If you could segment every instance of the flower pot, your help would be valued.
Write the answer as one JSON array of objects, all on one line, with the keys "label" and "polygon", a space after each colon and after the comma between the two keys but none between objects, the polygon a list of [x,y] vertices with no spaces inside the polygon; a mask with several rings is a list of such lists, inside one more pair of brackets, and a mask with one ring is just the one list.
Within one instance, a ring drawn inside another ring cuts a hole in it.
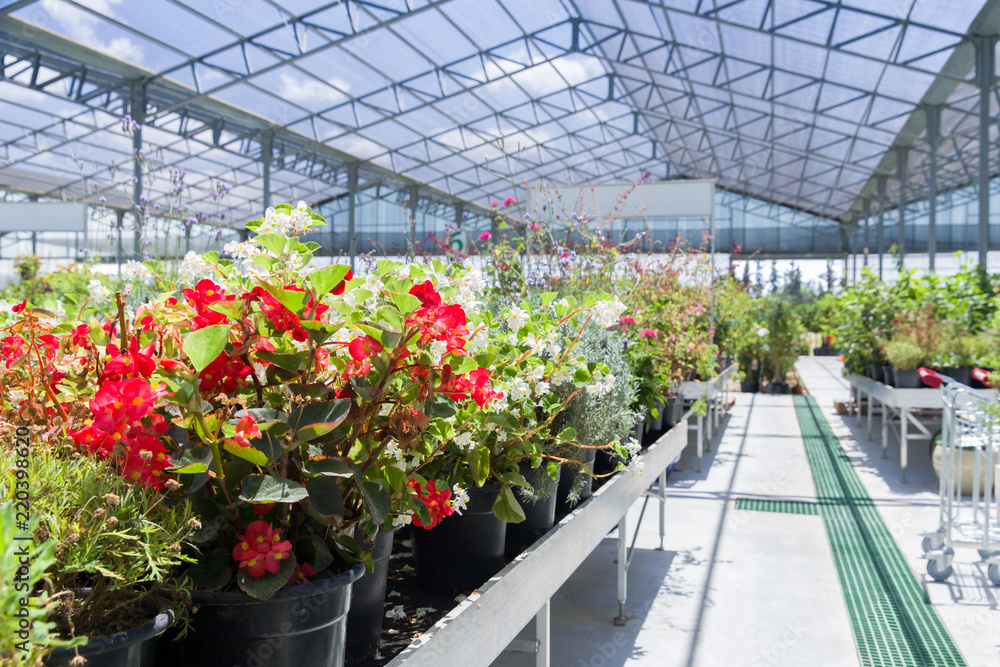
[{"label": "flower pot", "polygon": [[462,515],[455,514],[444,519],[431,530],[412,526],[414,556],[417,584],[428,591],[446,593],[471,590],[483,584],[503,567],[506,529],[507,524],[494,515],[492,507],[501,490],[498,484],[469,490],[469,501]]},{"label": "flower pot", "polygon": [[673,396],[668,399],[667,412],[669,416],[671,427],[681,421],[684,413],[684,399],[680,396]]},{"label": "flower pot", "polygon": [[379,647],[384,613],[384,604],[390,557],[392,551],[394,538],[399,525],[386,531],[379,532],[372,546],[372,556],[374,563],[374,569],[352,584],[350,607],[347,618],[346,647],[345,666],[361,665],[374,660]]},{"label": "flower pot", "polygon": [[664,419],[665,405],[663,401],[658,399],[656,403],[656,407],[658,414],[656,418],[652,420],[652,424],[651,429],[654,431],[660,431],[663,429]]},{"label": "flower pot", "polygon": [[924,388],[925,386],[922,380],[919,376],[917,369],[908,370],[894,369],[894,377],[895,387],[902,389],[909,389]]},{"label": "flower pot", "polygon": [[[518,555],[530,546],[553,527],[555,515],[557,495],[554,485],[548,497],[532,503],[527,501],[515,490],[517,496],[526,517],[524,521],[516,524],[508,523],[506,528],[505,549],[506,555],[513,557]],[[548,478],[547,466],[543,460],[542,465],[533,469],[524,464],[519,465],[521,473],[534,489],[545,483],[542,477]],[[552,484],[557,484],[562,475],[562,467],[560,466],[557,473],[557,480]]]},{"label": "flower pot", "polygon": [[883,382],[884,378],[883,369],[883,365],[877,362],[869,363],[868,369],[869,377],[877,382]]},{"label": "flower pot", "polygon": [[361,577],[366,570],[361,562],[348,570],[330,578],[280,589],[270,600],[262,601],[240,592],[192,592],[192,602],[198,609],[192,619],[192,628],[185,637],[177,641],[161,641],[159,649],[164,665],[241,665],[266,667],[301,667],[308,665],[343,666],[345,656],[345,630],[353,582]]},{"label": "flower pot", "polygon": [[55,649],[43,660],[46,667],[68,667],[77,654],[85,658],[87,667],[151,667],[155,665],[158,653],[157,640],[174,622],[173,610],[167,608],[150,621],[136,628],[104,637],[91,638],[87,644],[76,649],[64,648]]},{"label": "flower pot", "polygon": [[941,370],[943,374],[967,386],[971,386],[972,382],[972,367],[946,367]]},{"label": "flower pot", "polygon": [[883,381],[887,386],[894,387],[895,385],[894,370],[888,363],[882,365],[883,371]]},{"label": "flower pot", "polygon": [[744,380],[740,382],[741,386],[741,392],[746,393],[759,393],[759,383],[754,381]]},{"label": "flower pot", "polygon": [[[571,464],[564,464],[558,487],[556,511],[557,516],[567,514],[574,508],[569,505],[568,497],[577,474],[578,467]],[[593,482],[593,477],[582,472],[585,476],[583,486],[580,492],[580,503],[592,496]],[[587,449],[585,453],[585,463],[593,470],[597,453],[597,449]]]}]

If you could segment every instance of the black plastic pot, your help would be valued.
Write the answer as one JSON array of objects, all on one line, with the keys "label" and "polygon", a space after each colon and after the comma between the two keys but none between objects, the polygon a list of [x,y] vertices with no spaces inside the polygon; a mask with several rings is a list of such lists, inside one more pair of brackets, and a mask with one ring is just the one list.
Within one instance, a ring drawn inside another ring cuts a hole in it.
[{"label": "black plastic pot", "polygon": [[426,590],[439,593],[451,593],[470,590],[483,584],[503,567],[506,530],[507,524],[494,515],[492,508],[500,490],[499,484],[468,490],[470,498],[462,515],[455,514],[444,519],[431,530],[412,526],[414,557],[417,583]]},{"label": "black plastic pot", "polygon": [[967,386],[971,386],[972,382],[972,367],[946,367],[941,370],[943,374],[950,377]]},{"label": "black plastic pot", "polygon": [[883,370],[883,383],[890,387],[894,387],[895,385],[894,369],[888,364],[883,364],[882,368]]},{"label": "black plastic pot", "polygon": [[345,632],[353,582],[364,574],[365,566],[359,563],[349,570],[330,578],[280,589],[270,600],[260,601],[240,592],[192,592],[192,602],[198,609],[192,619],[192,628],[185,637],[177,641],[161,640],[159,649],[164,665],[204,666],[241,665],[248,667],[303,667],[307,665],[343,666],[345,657]]},{"label": "black plastic pot", "polygon": [[869,364],[868,371],[869,373],[869,377],[877,382],[883,382],[884,378],[883,369],[883,365],[880,363],[874,362]]},{"label": "black plastic pot", "polygon": [[894,387],[902,389],[913,389],[926,387],[919,375],[917,369],[908,370],[894,369]]},{"label": "black plastic pot", "polygon": [[[554,523],[557,496],[556,489],[552,488],[548,497],[533,503],[526,500],[515,490],[519,502],[525,514],[525,521],[518,523],[508,523],[506,528],[505,549],[506,556],[515,557],[529,547],[552,528]],[[548,478],[547,466],[543,460],[542,465],[533,469],[524,464],[519,465],[521,473],[533,488],[537,488],[546,482],[541,478]],[[562,466],[557,471],[556,485],[562,475]]]},{"label": "black plastic pot", "polygon": [[741,392],[746,393],[759,393],[759,383],[754,381],[743,380],[741,383]]},{"label": "black plastic pot", "polygon": [[656,407],[658,414],[656,418],[652,420],[651,430],[656,431],[661,431],[664,427],[665,410],[666,406],[662,400],[657,400]]},{"label": "black plastic pot", "polygon": [[374,660],[379,647],[384,613],[384,606],[389,563],[395,535],[399,526],[386,531],[379,532],[372,546],[372,556],[374,563],[374,569],[352,584],[350,607],[347,618],[346,647],[345,665],[350,666],[361,665]]},{"label": "black plastic pot", "polygon": [[[564,464],[557,491],[557,497],[556,512],[557,516],[567,514],[574,508],[569,505],[568,497],[574,483],[579,467],[571,464]],[[592,496],[593,482],[593,477],[586,473],[579,473],[584,475],[584,482],[580,494],[580,503]],[[597,449],[588,449],[586,453],[585,462],[593,471],[597,453]]]},{"label": "black plastic pot", "polygon": [[86,645],[75,649],[61,648],[53,650],[44,660],[44,664],[49,667],[68,667],[77,654],[85,658],[87,667],[153,667],[158,659],[157,640],[173,623],[174,619],[173,611],[168,608],[161,612],[152,620],[136,628],[104,637],[91,638]]},{"label": "black plastic pot", "polygon": [[669,416],[671,427],[681,421],[684,413],[684,399],[680,396],[673,396],[668,399],[667,408],[667,413]]}]

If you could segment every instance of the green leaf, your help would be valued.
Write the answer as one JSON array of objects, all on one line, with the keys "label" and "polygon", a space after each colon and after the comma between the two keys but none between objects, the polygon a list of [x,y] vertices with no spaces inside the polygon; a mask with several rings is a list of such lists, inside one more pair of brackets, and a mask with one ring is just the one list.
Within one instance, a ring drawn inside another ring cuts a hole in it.
[{"label": "green leaf", "polygon": [[382,306],[377,309],[377,316],[378,320],[382,321],[399,330],[403,328],[404,323],[399,311],[388,306]]},{"label": "green leaf", "polygon": [[274,364],[283,369],[293,373],[298,372],[304,364],[305,360],[303,357],[297,354],[285,353],[279,353],[266,350],[260,350],[255,353],[258,358]]},{"label": "green leaf", "polygon": [[567,427],[558,434],[557,439],[571,442],[575,442],[577,439],[577,435],[575,429],[571,427]]},{"label": "green leaf", "polygon": [[179,468],[167,469],[172,474],[194,474],[207,472],[208,468],[207,464],[203,463],[192,463]]},{"label": "green leaf", "polygon": [[339,284],[345,277],[350,268],[348,265],[336,264],[331,265],[315,271],[308,275],[308,280],[315,290],[317,294],[321,296],[329,292]]},{"label": "green leaf", "polygon": [[289,480],[267,475],[248,475],[242,482],[240,499],[254,503],[263,503],[274,502],[293,503],[308,497],[308,492],[302,485]]},{"label": "green leaf", "polygon": [[517,486],[525,488],[531,488],[531,486],[519,472],[505,472],[497,475],[497,478],[502,482],[508,485]]},{"label": "green leaf", "polygon": [[247,568],[240,568],[237,580],[239,588],[253,598],[261,600],[268,600],[280,589],[287,584],[294,570],[296,563],[293,551],[286,552],[287,558],[283,558],[278,572],[273,574],[269,572],[260,577],[251,577]]},{"label": "green leaf", "polygon": [[232,301],[217,301],[212,303],[208,304],[208,308],[216,312],[218,312],[234,320],[238,320],[242,314],[242,306],[240,302]]},{"label": "green leaf", "polygon": [[408,315],[420,307],[421,303],[417,297],[409,293],[393,292],[389,294],[391,300],[399,309],[403,316]]},{"label": "green leaf", "polygon": [[256,241],[261,245],[272,252],[277,257],[281,257],[285,250],[287,238],[274,234],[260,234],[256,236]]},{"label": "green leaf", "polygon": [[356,476],[360,477],[360,470],[354,462],[349,462],[342,459],[328,458],[309,462],[306,471],[311,474],[316,474],[334,477],[347,477]]},{"label": "green leaf", "polygon": [[224,351],[232,325],[227,324],[209,326],[187,334],[183,342],[182,348],[197,372],[201,371],[210,364]]},{"label": "green leaf", "polygon": [[467,461],[474,480],[477,487],[481,487],[489,475],[490,465],[490,452],[484,445],[478,445],[470,448],[467,452]]},{"label": "green leaf", "polygon": [[268,456],[255,447],[244,447],[237,444],[230,440],[226,440],[223,446],[226,451],[257,466],[265,466],[269,461]]},{"label": "green leaf", "polygon": [[435,394],[426,402],[424,410],[427,414],[433,417],[448,418],[456,414],[456,405],[454,401],[448,397],[441,394]]},{"label": "green leaf", "polygon": [[282,453],[281,445],[278,434],[268,431],[264,431],[260,438],[255,438],[250,441],[252,445],[270,460],[276,460],[280,458]]},{"label": "green leaf", "polygon": [[252,257],[252,261],[263,267],[266,271],[271,272],[274,264],[277,262],[276,258],[270,256],[261,254],[256,256]]},{"label": "green leaf", "polygon": [[587,369],[583,368],[578,368],[574,375],[574,384],[577,386],[585,385],[589,382],[591,378],[591,374]]},{"label": "green leaf", "polygon": [[350,401],[346,399],[337,399],[332,401],[317,403],[311,403],[290,412],[288,421],[293,433],[308,426],[321,425],[328,432],[332,430],[346,418],[350,409]]},{"label": "green leaf", "polygon": [[517,501],[510,487],[504,484],[501,492],[494,504],[493,511],[496,517],[508,523],[519,523],[525,520],[525,515],[523,510]]},{"label": "green leaf", "polygon": [[552,301],[554,300],[558,293],[552,292],[548,292],[540,295],[540,298],[542,306],[546,306]]},{"label": "green leaf", "polygon": [[267,292],[294,314],[301,315],[308,293],[295,290],[290,290],[286,289],[282,286],[275,286],[262,281],[262,285]]},{"label": "green leaf", "polygon": [[391,504],[390,498],[383,488],[377,483],[370,481],[364,481],[359,484],[359,488],[365,501],[367,507],[372,520],[376,524],[380,524],[384,522],[388,516]]},{"label": "green leaf", "polygon": [[449,355],[449,361],[453,362],[450,364],[453,373],[457,375],[468,373],[477,369],[479,366],[475,360],[468,356],[455,357],[454,355]]},{"label": "green leaf", "polygon": [[233,575],[232,568],[235,564],[230,555],[226,554],[209,554],[200,555],[195,563],[191,564],[185,571],[195,586],[208,590],[220,589],[230,583]]},{"label": "green leaf", "polygon": [[306,487],[309,494],[309,502],[315,511],[322,516],[343,518],[345,513],[345,506],[342,494],[337,481],[334,477],[318,476],[307,482]]}]

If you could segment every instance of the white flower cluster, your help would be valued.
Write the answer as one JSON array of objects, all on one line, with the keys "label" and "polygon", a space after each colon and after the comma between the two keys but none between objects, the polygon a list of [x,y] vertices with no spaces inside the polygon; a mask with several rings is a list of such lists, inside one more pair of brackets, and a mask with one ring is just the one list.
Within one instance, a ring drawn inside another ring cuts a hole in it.
[{"label": "white flower cluster", "polygon": [[392,524],[394,526],[399,526],[406,525],[411,523],[413,514],[412,511],[406,511],[408,512],[394,516]]},{"label": "white flower cluster", "polygon": [[394,440],[390,440],[384,451],[385,455],[392,460],[391,465],[405,472],[407,471],[407,465],[403,457],[402,452]]},{"label": "white flower cluster", "polygon": [[630,437],[628,441],[624,445],[627,452],[630,458],[637,456],[641,449],[641,445],[638,440],[634,437]]},{"label": "white flower cluster", "polygon": [[312,222],[312,218],[308,206],[304,201],[300,201],[292,211],[277,211],[272,207],[268,208],[258,229],[258,233],[269,233],[283,235],[294,235],[306,231]]},{"label": "white flower cluster", "polygon": [[472,258],[465,260],[464,265],[468,271],[462,275],[452,279],[453,284],[457,286],[458,290],[454,296],[453,302],[460,304],[467,314],[474,314],[479,312],[479,304],[477,297],[485,292],[486,284],[481,270],[473,265]]},{"label": "white flower cluster", "polygon": [[529,314],[524,310],[517,306],[513,306],[510,311],[510,312],[505,318],[512,331],[517,332],[526,322]]},{"label": "white flower cluster", "polygon": [[251,259],[255,256],[262,254],[263,250],[254,238],[241,242],[233,241],[226,243],[223,247],[224,252],[232,256],[236,259],[245,260]]},{"label": "white flower cluster", "polygon": [[575,373],[568,363],[563,363],[555,372],[552,376],[551,379],[552,384],[559,386],[573,381]]},{"label": "white flower cluster", "polygon": [[211,265],[203,261],[201,255],[193,251],[189,251],[185,256],[178,270],[181,278],[185,281],[193,283],[198,281],[199,279],[212,276],[212,269]]},{"label": "white flower cluster", "polygon": [[633,475],[640,474],[643,472],[642,461],[639,456],[635,456],[630,458],[626,469]]},{"label": "white flower cluster", "polygon": [[123,279],[128,282],[147,281],[154,279],[154,274],[141,263],[134,260],[130,260],[121,268],[121,274]]},{"label": "white flower cluster", "polygon": [[603,300],[598,302],[594,308],[597,322],[606,329],[619,323],[619,320],[626,307],[620,300],[618,296],[614,296],[614,300]]},{"label": "white flower cluster", "polygon": [[614,388],[616,379],[614,375],[610,373],[605,377],[600,370],[593,372],[592,378],[593,382],[587,388],[588,393],[597,396],[602,396],[611,392]]},{"label": "white flower cluster", "polygon": [[464,451],[470,449],[473,445],[472,436],[472,432],[462,432],[455,435],[454,442],[458,448]]},{"label": "white flower cluster", "polygon": [[111,292],[97,279],[91,279],[88,284],[88,291],[90,300],[97,302],[104,302],[110,300]]},{"label": "white flower cluster", "polygon": [[461,515],[463,510],[467,509],[467,504],[470,498],[467,490],[463,488],[460,485],[456,484],[452,488],[452,497],[449,502],[450,505],[457,514]]}]

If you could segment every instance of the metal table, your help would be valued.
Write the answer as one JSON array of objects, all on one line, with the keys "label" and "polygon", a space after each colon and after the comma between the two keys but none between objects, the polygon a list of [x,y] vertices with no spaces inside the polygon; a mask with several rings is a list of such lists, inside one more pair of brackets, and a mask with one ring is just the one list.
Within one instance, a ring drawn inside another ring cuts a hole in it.
[{"label": "metal table", "polygon": [[[438,667],[442,665],[487,666],[505,649],[535,653],[537,667],[547,667],[549,663],[549,600],[614,527],[618,526],[618,578],[619,616],[623,619],[628,561],[627,554],[626,515],[637,499],[649,494],[660,499],[660,523],[661,549],[664,530],[667,467],[677,460],[687,443],[687,427],[680,423],[666,433],[642,455],[644,473],[634,475],[624,471],[613,477],[537,542],[461,603],[389,663],[390,667]],[[517,635],[533,616],[536,620],[536,638],[518,640]],[[658,481],[658,491],[649,491],[652,484]]]},{"label": "metal table", "polygon": [[700,473],[703,454],[708,448],[712,438],[714,429],[718,428],[721,417],[728,408],[728,383],[739,367],[732,363],[715,378],[704,381],[689,381],[681,384],[679,393],[685,402],[685,406],[689,407],[699,400],[704,400],[707,409],[705,418],[695,414],[689,409],[680,421],[688,423],[688,429],[696,432],[698,469]]}]

